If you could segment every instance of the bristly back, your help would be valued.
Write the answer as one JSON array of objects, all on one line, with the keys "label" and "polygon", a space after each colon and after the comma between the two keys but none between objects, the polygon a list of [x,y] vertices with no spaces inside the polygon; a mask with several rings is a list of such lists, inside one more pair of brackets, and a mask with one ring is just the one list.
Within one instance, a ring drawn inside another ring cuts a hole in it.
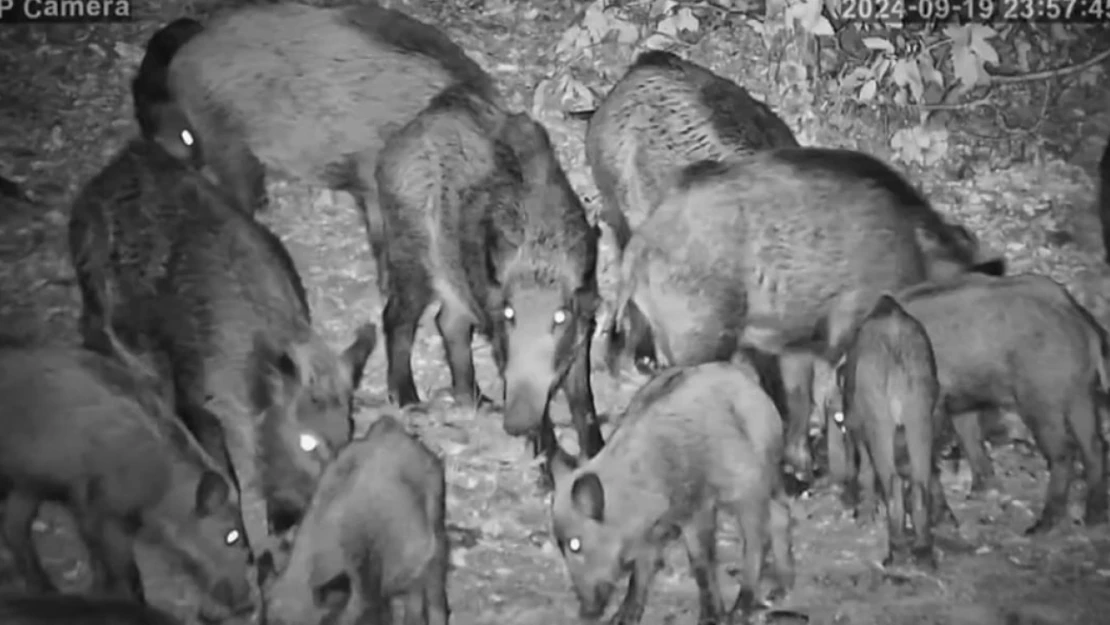
[{"label": "bristly back", "polygon": [[755,98],[743,87],[733,81],[718,75],[707,68],[665,51],[655,50],[640,54],[627,72],[634,75],[638,70],[672,72],[674,79],[696,89],[700,103],[709,114],[708,122],[713,128],[718,137],[734,150],[741,152],[799,146],[798,142],[789,126],[765,103]]},{"label": "bristly back", "polygon": [[685,62],[682,58],[670,52],[662,50],[650,50],[640,53],[629,68],[631,69],[646,67],[660,67],[681,69]]},{"label": "bristly back", "polygon": [[208,211],[194,210],[189,213],[190,219],[186,228],[175,238],[180,245],[187,246],[194,242],[187,228],[192,228],[200,231],[215,228],[225,232],[239,232],[240,241],[251,242],[258,245],[261,252],[270,258],[262,259],[262,264],[268,266],[275,265],[287,280],[299,307],[298,313],[309,323],[311,318],[306,289],[293,260],[281,239],[269,228],[232,206],[221,192],[201,176],[190,172],[187,176],[183,176],[175,191],[179,195],[175,198],[185,210],[191,206],[197,208],[208,207]]},{"label": "bristly back", "polygon": [[897,298],[904,303],[938,296],[959,291],[973,284],[981,285],[1006,284],[995,277],[977,273],[966,273],[947,280],[938,280],[922,282],[904,289],[897,294]]},{"label": "bristly back", "polygon": [[959,254],[960,260],[969,264],[974,260],[971,256],[972,251],[958,238],[956,230],[945,223],[926,197],[902,175],[881,160],[867,154],[852,150],[808,147],[779,149],[768,153],[769,158],[795,168],[800,179],[805,180],[812,174],[839,179],[867,181],[874,187],[892,195],[899,208],[915,221],[918,226],[931,232],[950,253]]},{"label": "bristly back", "polygon": [[[724,164],[740,167],[784,165],[794,170],[794,175],[801,182],[818,177],[828,179],[863,182],[878,190],[891,195],[898,208],[920,228],[930,233],[954,259],[969,266],[973,265],[975,250],[970,248],[960,237],[958,229],[947,224],[934,209],[926,197],[902,175],[881,160],[861,152],[844,149],[805,147],[777,149],[753,155],[737,163]],[[706,177],[711,174],[701,174]]]},{"label": "bristly back", "polygon": [[394,9],[382,7],[374,2],[343,8],[341,16],[349,25],[404,53],[429,57],[439,62],[456,81],[466,84],[489,98],[497,98],[497,89],[491,77],[459,46],[437,28]]},{"label": "bristly back", "polygon": [[493,136],[497,136],[508,115],[486,94],[476,89],[471,85],[466,83],[456,83],[449,86],[434,97],[426,108],[423,114],[432,114],[445,111],[457,111],[474,119],[481,128],[490,130]]},{"label": "bristly back", "polygon": [[715,178],[726,176],[731,170],[730,164],[716,160],[702,160],[690,164],[680,170],[675,187],[681,191],[687,191],[694,187],[705,183]]},{"label": "bristly back", "polygon": [[273,231],[250,218],[242,216],[245,221],[256,231],[264,246],[277,262],[290,281],[305,320],[311,322],[311,312],[308,302],[307,293],[303,281],[287,248],[281,240]]},{"label": "bristly back", "polygon": [[802,177],[808,172],[819,172],[836,178],[871,180],[879,187],[892,194],[900,205],[907,207],[916,207],[927,208],[931,206],[928,200],[907,179],[885,163],[876,158],[864,153],[852,150],[829,148],[810,148],[783,149],[773,152],[774,158],[797,169]]}]

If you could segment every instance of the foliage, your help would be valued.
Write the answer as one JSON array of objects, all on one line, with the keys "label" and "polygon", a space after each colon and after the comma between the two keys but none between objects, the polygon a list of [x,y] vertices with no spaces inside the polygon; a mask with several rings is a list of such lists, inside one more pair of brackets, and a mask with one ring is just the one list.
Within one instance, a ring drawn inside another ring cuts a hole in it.
[{"label": "foliage", "polygon": [[[803,33],[815,42],[825,63],[823,80],[813,83],[830,91],[833,98],[865,107],[885,106],[904,110],[919,126],[894,133],[889,146],[904,160],[930,166],[943,156],[947,146],[946,130],[924,127],[932,111],[959,107],[972,93],[998,85],[997,73],[1018,74],[1048,70],[1046,63],[1066,64],[1070,50],[1063,49],[1086,37],[1095,42],[1107,26],[1100,25],[1006,21],[957,23],[896,18],[861,20],[845,13],[873,0],[768,0],[766,11],[756,15],[723,5],[724,0],[653,0],[643,3],[610,3],[605,0],[595,0],[586,7],[579,20],[564,32],[556,48],[557,63],[565,67],[587,58],[595,62],[586,65],[621,67],[639,51],[658,48],[674,49],[704,36],[711,15],[722,13],[748,21],[747,25],[762,35],[769,49],[783,40],[783,34]],[[569,72],[559,72],[538,85],[533,102],[538,109],[555,104],[564,109],[593,109],[598,96]],[[1103,75],[1096,63],[1077,75],[1081,84],[1095,84]]]},{"label": "foliage", "polygon": [[[666,48],[699,31],[701,24],[690,8],[681,4],[676,0],[654,0],[646,10],[637,12],[637,6],[626,10],[615,6],[605,7],[605,0],[596,0],[588,5],[579,21],[564,32],[555,49],[558,65],[567,66],[607,46],[617,46],[627,49],[633,53],[649,49]],[[558,99],[564,108],[579,109],[592,108],[596,103],[596,97],[583,82],[562,71],[556,78],[543,80],[536,86],[533,109],[543,109],[554,99]]]},{"label": "foliage", "polygon": [[[838,78],[837,90],[841,96],[865,105],[885,104],[918,110],[922,126],[895,133],[890,145],[903,160],[931,166],[944,156],[946,131],[924,128],[931,111],[959,108],[973,90],[984,90],[985,95],[975,103],[983,102],[1000,82],[1019,82],[1022,74],[1037,70],[1050,70],[1043,77],[1052,77],[1051,68],[1031,68],[1030,57],[1035,45],[1044,59],[1061,66],[1068,63],[1067,53],[1059,53],[1061,45],[1078,39],[1098,26],[1054,24],[1043,27],[1013,22],[983,23],[930,22],[917,24],[890,21],[886,22],[846,22],[841,24],[837,34],[840,42],[854,36],[865,51],[855,63],[845,64]],[[1097,65],[1082,71],[1080,81],[1090,83],[1102,74]],[[997,74],[1002,69],[1008,76],[1000,81]],[[827,0],[830,11],[834,0]]]}]

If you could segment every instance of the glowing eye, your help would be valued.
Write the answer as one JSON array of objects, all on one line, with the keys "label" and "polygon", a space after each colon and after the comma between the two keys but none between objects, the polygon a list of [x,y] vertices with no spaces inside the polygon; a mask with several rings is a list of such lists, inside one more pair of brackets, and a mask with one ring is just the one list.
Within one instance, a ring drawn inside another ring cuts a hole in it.
[{"label": "glowing eye", "polygon": [[575,553],[579,553],[582,547],[581,540],[576,537],[572,537],[567,542],[567,548],[570,552]]},{"label": "glowing eye", "polygon": [[833,416],[835,422],[841,425],[844,421],[844,415],[842,411],[836,411]]},{"label": "glowing eye", "polygon": [[230,546],[236,544],[240,539],[240,532],[237,530],[231,530],[226,534],[225,539],[225,543]]},{"label": "glowing eye", "polygon": [[182,130],[180,134],[180,138],[183,144],[191,148],[194,144],[195,140],[192,134],[189,130]]},{"label": "glowing eye", "polygon": [[566,322],[568,317],[567,312],[561,309],[554,312],[553,321],[555,325],[560,325]]},{"label": "glowing eye", "polygon": [[299,438],[299,445],[303,452],[311,452],[318,448],[320,443],[319,439],[313,435],[305,433],[302,433]]},{"label": "glowing eye", "polygon": [[515,310],[510,306],[506,306],[503,311],[504,318],[507,320],[513,320],[515,317]]}]

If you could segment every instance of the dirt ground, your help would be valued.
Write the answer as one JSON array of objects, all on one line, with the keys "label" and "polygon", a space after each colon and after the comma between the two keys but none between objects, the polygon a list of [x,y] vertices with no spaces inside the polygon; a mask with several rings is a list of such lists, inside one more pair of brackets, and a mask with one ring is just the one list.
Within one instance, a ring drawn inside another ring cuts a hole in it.
[{"label": "dirt ground", "polygon": [[[942,560],[937,574],[888,577],[878,570],[885,539],[882,527],[857,525],[824,490],[793,503],[798,584],[783,606],[808,614],[810,624],[1092,624],[1110,622],[1110,533],[1107,528],[1075,528],[1032,540],[1021,535],[1040,508],[1046,481],[1042,458],[1006,447],[993,452],[1003,491],[969,499],[967,473],[944,474],[948,497],[961,523],[959,535],[941,536]],[[67,340],[74,336],[78,297],[65,251],[65,220],[72,195],[134,131],[128,86],[146,38],[165,20],[205,8],[186,3],[156,8],[152,1],[134,24],[86,26],[0,26],[0,174],[19,180],[35,202],[0,201],[0,313],[4,329],[40,329]],[[507,623],[530,625],[577,622],[577,604],[548,533],[547,503],[536,488],[532,462],[523,442],[504,435],[497,412],[474,413],[453,408],[443,394],[450,381],[430,315],[422,326],[415,355],[418,386],[433,410],[403,417],[447,462],[449,522],[457,539],[449,590],[455,624]],[[1090,176],[1109,123],[1105,94],[1071,103],[1039,141],[1072,146],[1071,154],[980,170],[958,181],[934,172],[910,172],[941,210],[967,222],[994,248],[1005,251],[1014,271],[1038,271],[1064,281],[1106,323],[1106,275],[1091,206],[1094,185]],[[344,345],[360,322],[379,319],[382,304],[361,224],[348,197],[279,181],[271,184],[275,207],[261,218],[285,240],[308,286],[315,322],[336,346]],[[551,51],[572,15],[557,4],[486,4],[484,10],[402,8],[442,26],[492,72],[517,108],[529,107],[531,87],[551,72]],[[794,124],[803,116],[778,102],[758,62],[763,47],[750,32],[714,33],[683,53],[749,85]],[[680,548],[674,548],[651,596],[645,624],[696,622],[697,596]],[[81,589],[87,567],[67,517],[49,508],[35,530],[50,570],[66,588]],[[597,205],[581,151],[585,125],[552,112],[539,117],[549,127],[574,184],[593,210]],[[189,613],[193,601],[177,575],[148,548],[142,562],[154,602]],[[360,423],[367,424],[385,408],[384,354],[375,352],[358,395]],[[599,412],[619,411],[644,378],[629,375],[616,381],[600,371],[594,376]],[[799,136],[824,145],[886,146],[885,137],[841,136],[813,129],[813,112]],[[737,536],[730,521],[724,522],[719,553],[728,572],[726,593],[736,593]],[[490,396],[501,396],[487,345],[476,350],[481,381]],[[567,424],[565,406],[556,406],[556,421]],[[570,447],[575,437],[568,427],[561,435]],[[610,83],[600,81],[590,86],[604,91]]]}]

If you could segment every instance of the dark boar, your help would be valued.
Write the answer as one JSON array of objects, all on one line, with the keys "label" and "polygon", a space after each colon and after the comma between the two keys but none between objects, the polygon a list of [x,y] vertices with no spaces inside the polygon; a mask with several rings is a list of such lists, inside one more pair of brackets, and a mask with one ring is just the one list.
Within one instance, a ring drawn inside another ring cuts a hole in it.
[{"label": "dark boar", "polygon": [[768,540],[772,551],[777,584],[774,595],[785,593],[793,586],[792,523],[781,480],[782,422],[772,402],[744,369],[723,362],[690,367],[677,367],[661,372],[636,393],[608,444],[595,457],[576,469],[562,453],[552,459],[556,490],[552,502],[553,532],[569,571],[584,619],[600,617],[621,575],[632,569],[627,595],[612,622],[626,625],[640,622],[652,579],[661,565],[661,552],[667,541],[683,536],[700,597],[700,623],[724,622],[725,608],[717,578],[716,545],[716,512],[721,507],[736,516],[744,545],[742,587],[733,610],[740,609],[745,616],[755,609]]},{"label": "dark boar", "polygon": [[1045,508],[1029,533],[1043,532],[1066,520],[1067,494],[1073,468],[1072,451],[1077,445],[1084,465],[1087,485],[1086,522],[1091,525],[1107,522],[1107,489],[1102,432],[1102,394],[1107,388],[1107,343],[1104,328],[1059,284],[1047,277],[1029,274],[997,278],[970,274],[953,281],[921,284],[896,295],[903,308],[923,325],[934,347],[943,410],[949,415],[980,483],[989,477],[990,461],[984,454],[979,438],[978,413],[983,410],[1012,409],[1020,415],[1048,462],[1050,474]]},{"label": "dark boar", "polygon": [[[101,316],[84,314],[86,328],[111,327],[140,344],[154,346],[167,364],[175,386],[177,410],[214,458],[229,464],[239,487],[247,536],[253,550],[264,549],[267,517],[279,510],[286,526],[307,503],[323,464],[351,436],[351,397],[377,338],[374,324],[364,325],[347,351],[338,356],[313,329],[303,286],[287,250],[273,233],[232,206],[214,186],[195,172],[179,166],[175,175],[146,174],[144,162],[124,156],[114,161],[89,184],[75,203],[70,226],[70,245],[86,308],[99,307]],[[107,316],[101,303],[112,296],[116,303]],[[271,512],[262,497],[263,488],[274,505]]]},{"label": "dark boar", "polygon": [[173,414],[170,405],[163,400],[157,375],[115,343],[113,355],[55,345],[0,347],[0,392],[5,398],[0,414],[4,436],[0,438],[0,477],[5,485],[3,533],[19,570],[34,591],[55,590],[35,551],[30,529],[42,500],[63,502],[72,512],[87,548],[96,588],[144,602],[144,590],[132,548],[137,538],[150,543],[182,564],[204,592],[203,615],[218,618],[250,608],[248,554],[228,479]]},{"label": "dark boar", "polygon": [[[187,202],[166,192],[178,186],[182,177],[192,176],[187,165],[171,155],[154,141],[136,138],[128,142],[106,166],[83,186],[72,205],[68,227],[68,243],[82,300],[78,329],[86,346],[101,351],[110,350],[106,333],[109,328],[108,301],[124,305],[134,302],[153,302],[159,281],[163,278],[179,223],[189,209]],[[115,329],[126,344],[136,344],[140,338],[135,333],[142,324],[138,318]]]},{"label": "dark boar", "polygon": [[381,416],[371,427],[365,437],[349,443],[325,472],[295,538],[286,566],[268,589],[266,613],[269,625],[298,625],[324,622],[361,623],[392,624],[391,598],[403,597],[406,623],[445,625],[450,617],[447,594],[448,543],[445,528],[445,482],[443,462],[390,416]]},{"label": "dark boar", "polygon": [[179,620],[155,608],[131,601],[113,598],[76,595],[51,594],[21,595],[8,594],[0,595],[0,621],[8,625],[184,625]]},{"label": "dark boar", "polygon": [[[863,321],[838,370],[843,401],[842,425],[847,436],[847,446],[854,447],[860,459],[859,479],[870,486],[877,483],[885,502],[888,520],[888,550],[883,565],[913,562],[932,568],[936,565],[933,549],[933,520],[938,517],[933,511],[946,508],[934,461],[935,410],[939,395],[936,364],[931,344],[924,328],[889,295],[884,295]],[[914,536],[911,547],[905,535],[906,520],[912,515]]]},{"label": "dark boar", "polygon": [[208,163],[241,205],[249,205],[256,191],[252,154],[268,169],[310,183],[352,193],[361,210],[377,263],[381,264],[381,219],[377,211],[374,172],[378,154],[390,134],[424,108],[434,95],[453,83],[464,83],[490,98],[497,94],[491,78],[440,30],[395,10],[372,3],[341,8],[321,8],[292,3],[268,4],[241,7],[206,23],[205,30],[183,46],[170,63],[169,87],[194,125],[206,149]]},{"label": "dark boar", "polygon": [[[376,343],[376,326],[368,323],[357,330],[355,339],[343,354],[337,354],[313,329],[300,280],[279,240],[259,224],[223,206],[209,212],[193,207],[192,217],[184,222],[159,293],[156,331],[173,365],[179,405],[192,412],[195,423],[208,420],[200,414],[216,417],[238,482],[243,492],[261,486],[290,519],[308,502],[319,474],[336,449],[350,439],[352,399],[364,366]],[[248,536],[263,528],[269,513],[261,508],[251,523],[243,510]]]},{"label": "dark boar", "polygon": [[588,223],[584,208],[567,181],[544,128],[525,114],[509,114],[463,85],[447,90],[391,139],[381,156],[377,177],[385,225],[390,234],[383,318],[390,362],[390,390],[401,405],[419,402],[410,366],[412,344],[420,315],[434,299],[443,303],[435,322],[444,339],[456,400],[472,403],[482,397],[475,381],[470,342],[475,327],[490,340],[506,385],[505,430],[512,435],[533,434],[538,430],[542,448],[549,450],[554,441],[547,413],[552,392],[561,387],[567,395],[583,452],[592,456],[602,445],[589,378],[589,352],[598,295],[596,278],[597,230]]},{"label": "dark boar", "polygon": [[[873,465],[858,443],[848,440],[842,387],[844,383],[844,366],[832,368],[823,361],[818,361],[814,378],[822,380],[815,385],[814,401],[818,419],[824,426],[824,443],[826,447],[827,471],[831,485],[839,487],[841,503],[851,510],[855,519],[862,524],[873,522],[878,511],[878,490],[883,487],[876,478]],[[934,414],[932,444],[934,461],[939,465],[951,426],[938,400]],[[958,523],[946,499],[940,499],[942,491],[933,486],[931,525],[945,522]]]}]

